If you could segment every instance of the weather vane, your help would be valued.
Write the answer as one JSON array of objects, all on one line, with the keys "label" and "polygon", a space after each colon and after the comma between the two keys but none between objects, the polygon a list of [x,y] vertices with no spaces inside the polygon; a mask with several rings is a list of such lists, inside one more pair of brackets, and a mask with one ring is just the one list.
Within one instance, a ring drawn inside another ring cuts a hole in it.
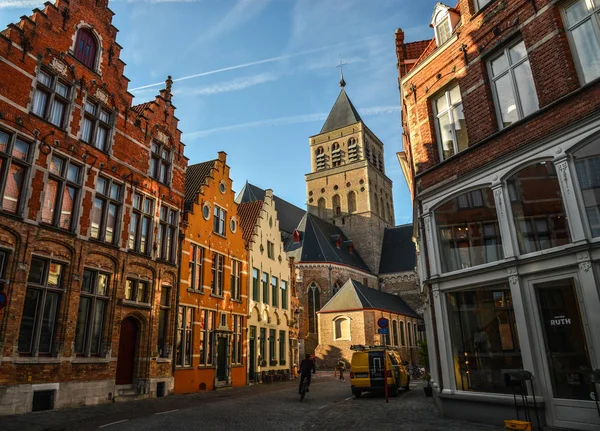
[{"label": "weather vane", "polygon": [[343,76],[343,66],[347,64],[342,62],[342,56],[340,53],[340,64],[337,66],[335,67],[339,67],[341,75],[340,84],[341,87],[345,87],[346,83]]}]

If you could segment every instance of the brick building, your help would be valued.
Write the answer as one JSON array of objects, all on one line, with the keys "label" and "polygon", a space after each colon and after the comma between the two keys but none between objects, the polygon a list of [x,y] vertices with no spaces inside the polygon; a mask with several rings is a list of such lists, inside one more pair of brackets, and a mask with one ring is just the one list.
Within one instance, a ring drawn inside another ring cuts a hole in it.
[{"label": "brick building", "polygon": [[293,319],[293,311],[290,304],[290,270],[279,226],[278,213],[272,190],[266,190],[264,199],[239,204],[238,213],[248,251],[248,266],[251,272],[248,281],[249,304],[248,309],[248,365],[249,381],[263,381],[266,374],[289,375],[291,363],[289,329]]},{"label": "brick building", "polygon": [[174,302],[176,286],[179,212],[183,199],[186,162],[171,98],[171,80],[154,100],[133,107],[116,34],[107,0],[57,0],[10,25],[0,33],[0,199],[0,277],[3,281],[0,288],[8,297],[8,305],[0,313],[0,415],[50,408],[111,402],[114,397],[172,392],[173,385],[171,357],[175,316],[169,306]]},{"label": "brick building", "polygon": [[242,386],[246,384],[246,318],[248,313],[247,278],[247,252],[244,241],[235,197],[224,152],[219,152],[217,159],[189,166],[186,174],[185,197],[185,208],[182,226],[183,238],[181,264],[181,277],[179,286],[177,335],[175,345],[175,393],[189,393],[229,386]]},{"label": "brick building", "polygon": [[436,402],[445,415],[496,423],[514,415],[512,388],[505,384],[506,375],[521,368],[532,372],[536,396],[542,397],[541,419],[552,426],[586,430],[598,429],[600,418],[590,392],[592,370],[600,368],[599,233],[600,147],[600,5],[597,1],[460,0],[454,8],[437,3],[431,20],[434,36],[431,40],[405,43],[403,30],[395,31],[402,108],[403,150],[398,157],[414,197],[415,235],[418,245],[419,278],[422,286]]}]

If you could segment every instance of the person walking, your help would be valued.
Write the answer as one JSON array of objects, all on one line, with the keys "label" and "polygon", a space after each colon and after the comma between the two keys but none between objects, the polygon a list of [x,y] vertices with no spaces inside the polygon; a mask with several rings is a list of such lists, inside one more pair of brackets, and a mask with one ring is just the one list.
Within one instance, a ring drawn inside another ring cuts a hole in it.
[{"label": "person walking", "polygon": [[341,381],[345,381],[344,374],[345,368],[346,370],[346,365],[342,357],[338,361],[336,368],[339,374],[339,380]]}]

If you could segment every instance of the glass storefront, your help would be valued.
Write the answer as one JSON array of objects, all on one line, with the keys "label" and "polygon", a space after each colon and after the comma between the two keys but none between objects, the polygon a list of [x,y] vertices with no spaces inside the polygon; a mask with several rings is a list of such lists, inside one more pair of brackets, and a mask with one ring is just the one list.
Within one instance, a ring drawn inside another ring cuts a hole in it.
[{"label": "glass storefront", "polygon": [[575,163],[577,178],[580,187],[585,208],[585,214],[587,217],[593,237],[600,237],[600,137],[597,138],[577,150],[573,155]]},{"label": "glass storefront", "polygon": [[457,389],[468,391],[499,393],[512,393],[512,388],[505,385],[505,374],[522,368],[522,360],[511,294],[508,285],[503,284],[490,287],[482,287],[447,294],[453,358]]}]

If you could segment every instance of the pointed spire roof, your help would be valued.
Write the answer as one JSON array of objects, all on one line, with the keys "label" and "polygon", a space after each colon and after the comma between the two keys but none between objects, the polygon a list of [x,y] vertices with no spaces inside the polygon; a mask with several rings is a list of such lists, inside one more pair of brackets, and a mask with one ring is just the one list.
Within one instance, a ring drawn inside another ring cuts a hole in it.
[{"label": "pointed spire roof", "polygon": [[340,93],[323,126],[320,133],[325,133],[362,121],[361,117],[346,93],[343,85]]}]

